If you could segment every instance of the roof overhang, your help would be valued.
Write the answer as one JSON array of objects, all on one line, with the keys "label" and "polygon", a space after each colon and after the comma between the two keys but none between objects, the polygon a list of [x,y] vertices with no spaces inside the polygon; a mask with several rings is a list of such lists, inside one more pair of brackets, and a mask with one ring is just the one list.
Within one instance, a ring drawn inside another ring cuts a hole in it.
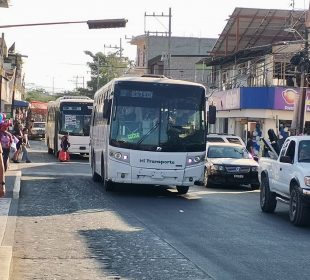
[{"label": "roof overhang", "polygon": [[[226,25],[223,30],[213,48],[211,52],[212,56],[225,56],[236,53],[236,52],[256,46],[263,46],[283,41],[293,41],[303,39],[305,28],[305,20],[306,10],[290,10],[268,9],[242,8],[235,8],[234,12],[229,18]],[[297,32],[287,32],[288,28],[294,29]]]}]

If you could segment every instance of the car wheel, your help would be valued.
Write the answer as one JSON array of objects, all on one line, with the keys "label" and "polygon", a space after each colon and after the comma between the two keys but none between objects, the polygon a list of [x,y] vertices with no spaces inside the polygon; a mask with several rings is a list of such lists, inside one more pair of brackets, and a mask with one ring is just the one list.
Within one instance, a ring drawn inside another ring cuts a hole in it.
[{"label": "car wheel", "polygon": [[260,205],[263,212],[269,213],[273,213],[275,210],[277,204],[276,195],[275,193],[270,191],[269,185],[269,181],[267,176],[263,176],[261,180],[260,200]]},{"label": "car wheel", "polygon": [[211,187],[211,183],[209,179],[208,180],[208,175],[207,168],[205,168],[204,175],[204,185],[207,189],[207,187]]},{"label": "car wheel", "polygon": [[178,194],[182,194],[182,195],[187,193],[189,189],[189,186],[176,186],[178,193]]},{"label": "car wheel", "polygon": [[92,177],[93,181],[95,182],[99,182],[101,181],[101,177],[100,175],[96,173],[95,169],[96,169],[95,157],[93,154],[91,161]]},{"label": "car wheel", "polygon": [[309,208],[303,203],[300,191],[299,192],[298,187],[299,186],[295,185],[291,188],[290,196],[290,200],[289,207],[290,205],[289,213],[290,221],[296,226],[303,226],[307,224],[308,224],[308,220]]}]

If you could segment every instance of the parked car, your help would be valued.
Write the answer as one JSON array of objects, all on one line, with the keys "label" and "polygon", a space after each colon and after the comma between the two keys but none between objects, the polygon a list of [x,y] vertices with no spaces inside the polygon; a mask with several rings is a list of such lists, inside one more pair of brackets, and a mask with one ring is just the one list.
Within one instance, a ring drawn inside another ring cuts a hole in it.
[{"label": "parked car", "polygon": [[238,144],[226,143],[208,143],[206,151],[205,176],[205,186],[208,187],[214,185],[237,185],[250,184],[251,188],[255,189],[259,188],[258,171],[258,164],[246,149],[246,148]]},{"label": "parked car", "polygon": [[207,137],[207,143],[214,142],[231,143],[233,143],[241,145],[245,147],[246,147],[246,145],[242,139],[241,137],[231,134],[208,134]]},{"label": "parked car", "polygon": [[33,122],[33,125],[30,131],[29,135],[29,139],[44,138],[45,136],[45,122]]}]

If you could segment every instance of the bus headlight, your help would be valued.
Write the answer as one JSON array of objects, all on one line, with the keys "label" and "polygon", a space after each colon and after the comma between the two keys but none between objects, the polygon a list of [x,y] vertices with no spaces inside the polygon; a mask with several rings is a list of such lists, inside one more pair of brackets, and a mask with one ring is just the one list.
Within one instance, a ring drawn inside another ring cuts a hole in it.
[{"label": "bus headlight", "polygon": [[194,165],[199,163],[204,162],[205,158],[205,154],[201,154],[203,155],[192,156],[188,156],[186,159],[186,166],[189,166]]},{"label": "bus headlight", "polygon": [[110,150],[109,155],[111,157],[114,159],[118,160],[119,161],[128,162],[129,164],[129,154],[127,153],[116,151]]}]

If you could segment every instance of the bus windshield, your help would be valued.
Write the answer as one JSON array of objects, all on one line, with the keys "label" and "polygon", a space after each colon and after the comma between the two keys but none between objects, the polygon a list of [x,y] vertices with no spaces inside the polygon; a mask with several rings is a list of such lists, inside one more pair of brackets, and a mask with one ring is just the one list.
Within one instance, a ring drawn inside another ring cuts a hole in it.
[{"label": "bus windshield", "polygon": [[60,121],[59,133],[63,134],[67,131],[70,135],[81,136],[89,136],[90,128],[90,124],[92,108],[93,104],[91,103],[85,103],[67,102],[60,105],[60,116],[59,123]]},{"label": "bus windshield", "polygon": [[203,88],[198,86],[170,84],[132,83],[124,82],[115,86],[114,95],[114,101],[112,110],[110,144],[114,146],[139,150],[175,152],[192,152],[205,150],[205,121],[204,117],[205,95]]}]

